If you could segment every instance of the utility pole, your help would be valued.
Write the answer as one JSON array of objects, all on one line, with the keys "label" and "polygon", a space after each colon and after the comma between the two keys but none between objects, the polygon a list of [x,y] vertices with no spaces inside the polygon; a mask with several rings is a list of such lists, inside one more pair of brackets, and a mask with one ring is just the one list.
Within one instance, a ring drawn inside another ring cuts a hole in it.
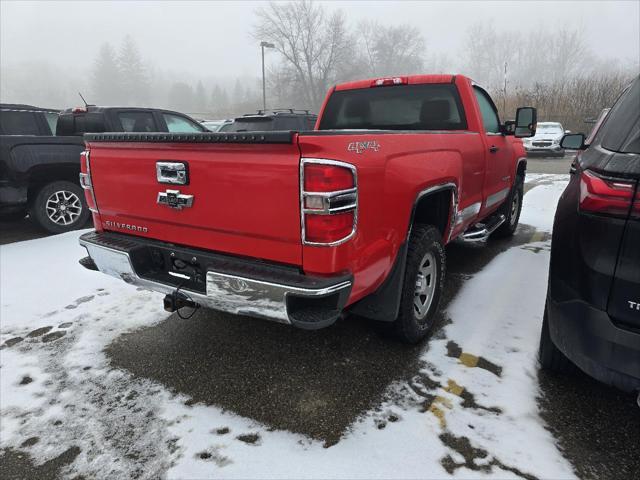
[{"label": "utility pole", "polygon": [[507,86],[507,63],[505,60],[504,65],[504,76],[503,97],[503,115],[506,119],[506,106]]},{"label": "utility pole", "polygon": [[266,86],[265,73],[264,50],[266,48],[275,48],[275,44],[263,41],[260,44],[261,48],[262,60],[262,73],[263,107],[263,112],[266,112]]}]

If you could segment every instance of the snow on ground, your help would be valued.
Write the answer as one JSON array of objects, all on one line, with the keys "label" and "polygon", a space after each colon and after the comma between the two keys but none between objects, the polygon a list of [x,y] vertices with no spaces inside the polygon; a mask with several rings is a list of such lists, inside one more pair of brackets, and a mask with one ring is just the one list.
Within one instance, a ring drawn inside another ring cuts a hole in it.
[{"label": "snow on ground", "polygon": [[[537,413],[536,351],[546,288],[549,242],[536,233],[529,244],[515,246],[494,258],[484,269],[466,282],[446,313],[453,321],[424,347],[421,368],[409,382],[396,382],[388,387],[388,399],[377,410],[366,413],[337,444],[329,447],[300,435],[272,429],[215,407],[185,404],[187,398],[170,393],[161,385],[109,367],[102,349],[123,332],[161,322],[168,315],[161,310],[161,295],[139,290],[109,277],[84,270],[76,261],[86,253],[77,244],[78,232],[0,247],[0,396],[0,448],[19,448],[26,439],[38,438],[27,450],[38,465],[76,446],[80,451],[64,474],[68,476],[203,478],[305,478],[316,477],[367,478],[483,477],[502,478],[524,477],[573,478],[572,468],[562,456]],[[557,200],[566,183],[566,177],[549,176],[532,179],[540,185],[527,193],[520,222],[535,227],[538,232],[550,231]]]}]

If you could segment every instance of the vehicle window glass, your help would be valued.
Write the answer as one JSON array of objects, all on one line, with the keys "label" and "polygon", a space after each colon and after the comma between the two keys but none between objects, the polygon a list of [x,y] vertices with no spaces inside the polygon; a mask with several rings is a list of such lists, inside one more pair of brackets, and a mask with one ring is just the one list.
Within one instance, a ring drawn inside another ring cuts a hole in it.
[{"label": "vehicle window glass", "polygon": [[66,132],[67,122],[58,120],[63,125],[59,125],[57,131],[57,136],[72,135],[81,135],[85,133],[100,133],[105,131],[103,114],[98,113],[87,113],[83,114],[72,114],[70,118],[73,118],[73,128],[72,132]]},{"label": "vehicle window glass", "polygon": [[181,133],[200,132],[203,130],[198,125],[186,118],[181,116],[170,114],[163,114],[163,117],[167,125],[168,131],[174,133]]},{"label": "vehicle window glass", "polygon": [[309,130],[314,130],[317,118],[318,117],[306,117],[306,122],[308,131]]},{"label": "vehicle window glass", "polygon": [[55,135],[59,115],[57,113],[51,112],[47,112],[46,111],[45,116],[52,135]]},{"label": "vehicle window glass", "polygon": [[378,87],[352,90],[336,91],[330,96],[319,126],[319,130],[336,129],[371,129],[394,130],[463,130],[468,128],[456,87],[451,84],[421,84]]},{"label": "vehicle window glass", "polygon": [[158,132],[151,112],[119,112],[117,115],[124,132]]},{"label": "vehicle window glass", "polygon": [[500,122],[494,105],[489,96],[481,89],[477,87],[474,87],[474,92],[479,105],[485,131],[489,133],[500,133]]},{"label": "vehicle window glass", "polygon": [[7,135],[39,135],[39,130],[37,120],[33,112],[13,111],[2,111],[0,114],[0,130]]},{"label": "vehicle window glass", "polygon": [[229,127],[220,131],[234,132],[253,131],[270,131],[274,130],[274,123],[272,118],[266,117],[261,118],[240,118],[235,120]]},{"label": "vehicle window glass", "polygon": [[298,117],[288,117],[276,117],[275,120],[274,130],[295,131],[300,131],[301,127]]},{"label": "vehicle window glass", "polygon": [[233,127],[234,123],[225,123],[227,124],[223,124],[218,130],[218,132],[226,132],[231,131],[232,127]]},{"label": "vehicle window glass", "polygon": [[638,137],[640,134],[640,80],[636,80],[620,97],[616,102],[607,116],[602,126],[596,135],[595,144],[601,143],[602,147],[608,150],[626,153],[640,153],[638,150]]}]

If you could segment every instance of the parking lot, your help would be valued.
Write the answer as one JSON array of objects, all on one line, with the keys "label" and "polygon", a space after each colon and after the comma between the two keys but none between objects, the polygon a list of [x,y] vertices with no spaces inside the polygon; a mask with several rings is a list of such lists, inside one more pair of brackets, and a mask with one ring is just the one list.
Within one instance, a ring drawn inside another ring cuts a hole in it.
[{"label": "parking lot", "polygon": [[45,238],[26,220],[1,226],[2,329],[0,339],[2,410],[2,478],[114,477],[150,478],[261,477],[415,477],[632,478],[640,471],[640,412],[632,396],[607,387],[583,375],[553,376],[538,372],[536,354],[545,295],[551,228],[556,202],[566,183],[571,156],[562,159],[530,158],[523,212],[515,238],[489,241],[488,246],[449,245],[446,296],[435,334],[424,343],[411,348],[386,336],[383,327],[349,315],[331,328],[310,332],[273,323],[200,309],[188,321],[162,311],[161,295],[136,289],[114,279],[82,269],[76,262],[84,253],[77,243],[78,232]]}]

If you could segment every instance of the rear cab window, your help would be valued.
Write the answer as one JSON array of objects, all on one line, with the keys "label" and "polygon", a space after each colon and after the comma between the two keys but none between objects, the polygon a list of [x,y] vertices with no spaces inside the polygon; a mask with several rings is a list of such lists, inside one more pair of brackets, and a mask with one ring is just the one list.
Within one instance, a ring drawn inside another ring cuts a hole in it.
[{"label": "rear cab window", "polygon": [[40,135],[40,131],[36,115],[34,112],[24,111],[16,111],[4,110],[0,112],[0,133],[7,135]]},{"label": "rear cab window", "polygon": [[185,133],[200,132],[204,131],[204,127],[201,127],[190,120],[188,118],[173,114],[164,113],[162,116],[167,126],[168,131],[174,133]]},{"label": "rear cab window", "polygon": [[467,124],[457,89],[454,84],[420,84],[377,87],[333,92],[326,106],[319,126],[319,130],[346,129],[393,130],[466,130]]}]

